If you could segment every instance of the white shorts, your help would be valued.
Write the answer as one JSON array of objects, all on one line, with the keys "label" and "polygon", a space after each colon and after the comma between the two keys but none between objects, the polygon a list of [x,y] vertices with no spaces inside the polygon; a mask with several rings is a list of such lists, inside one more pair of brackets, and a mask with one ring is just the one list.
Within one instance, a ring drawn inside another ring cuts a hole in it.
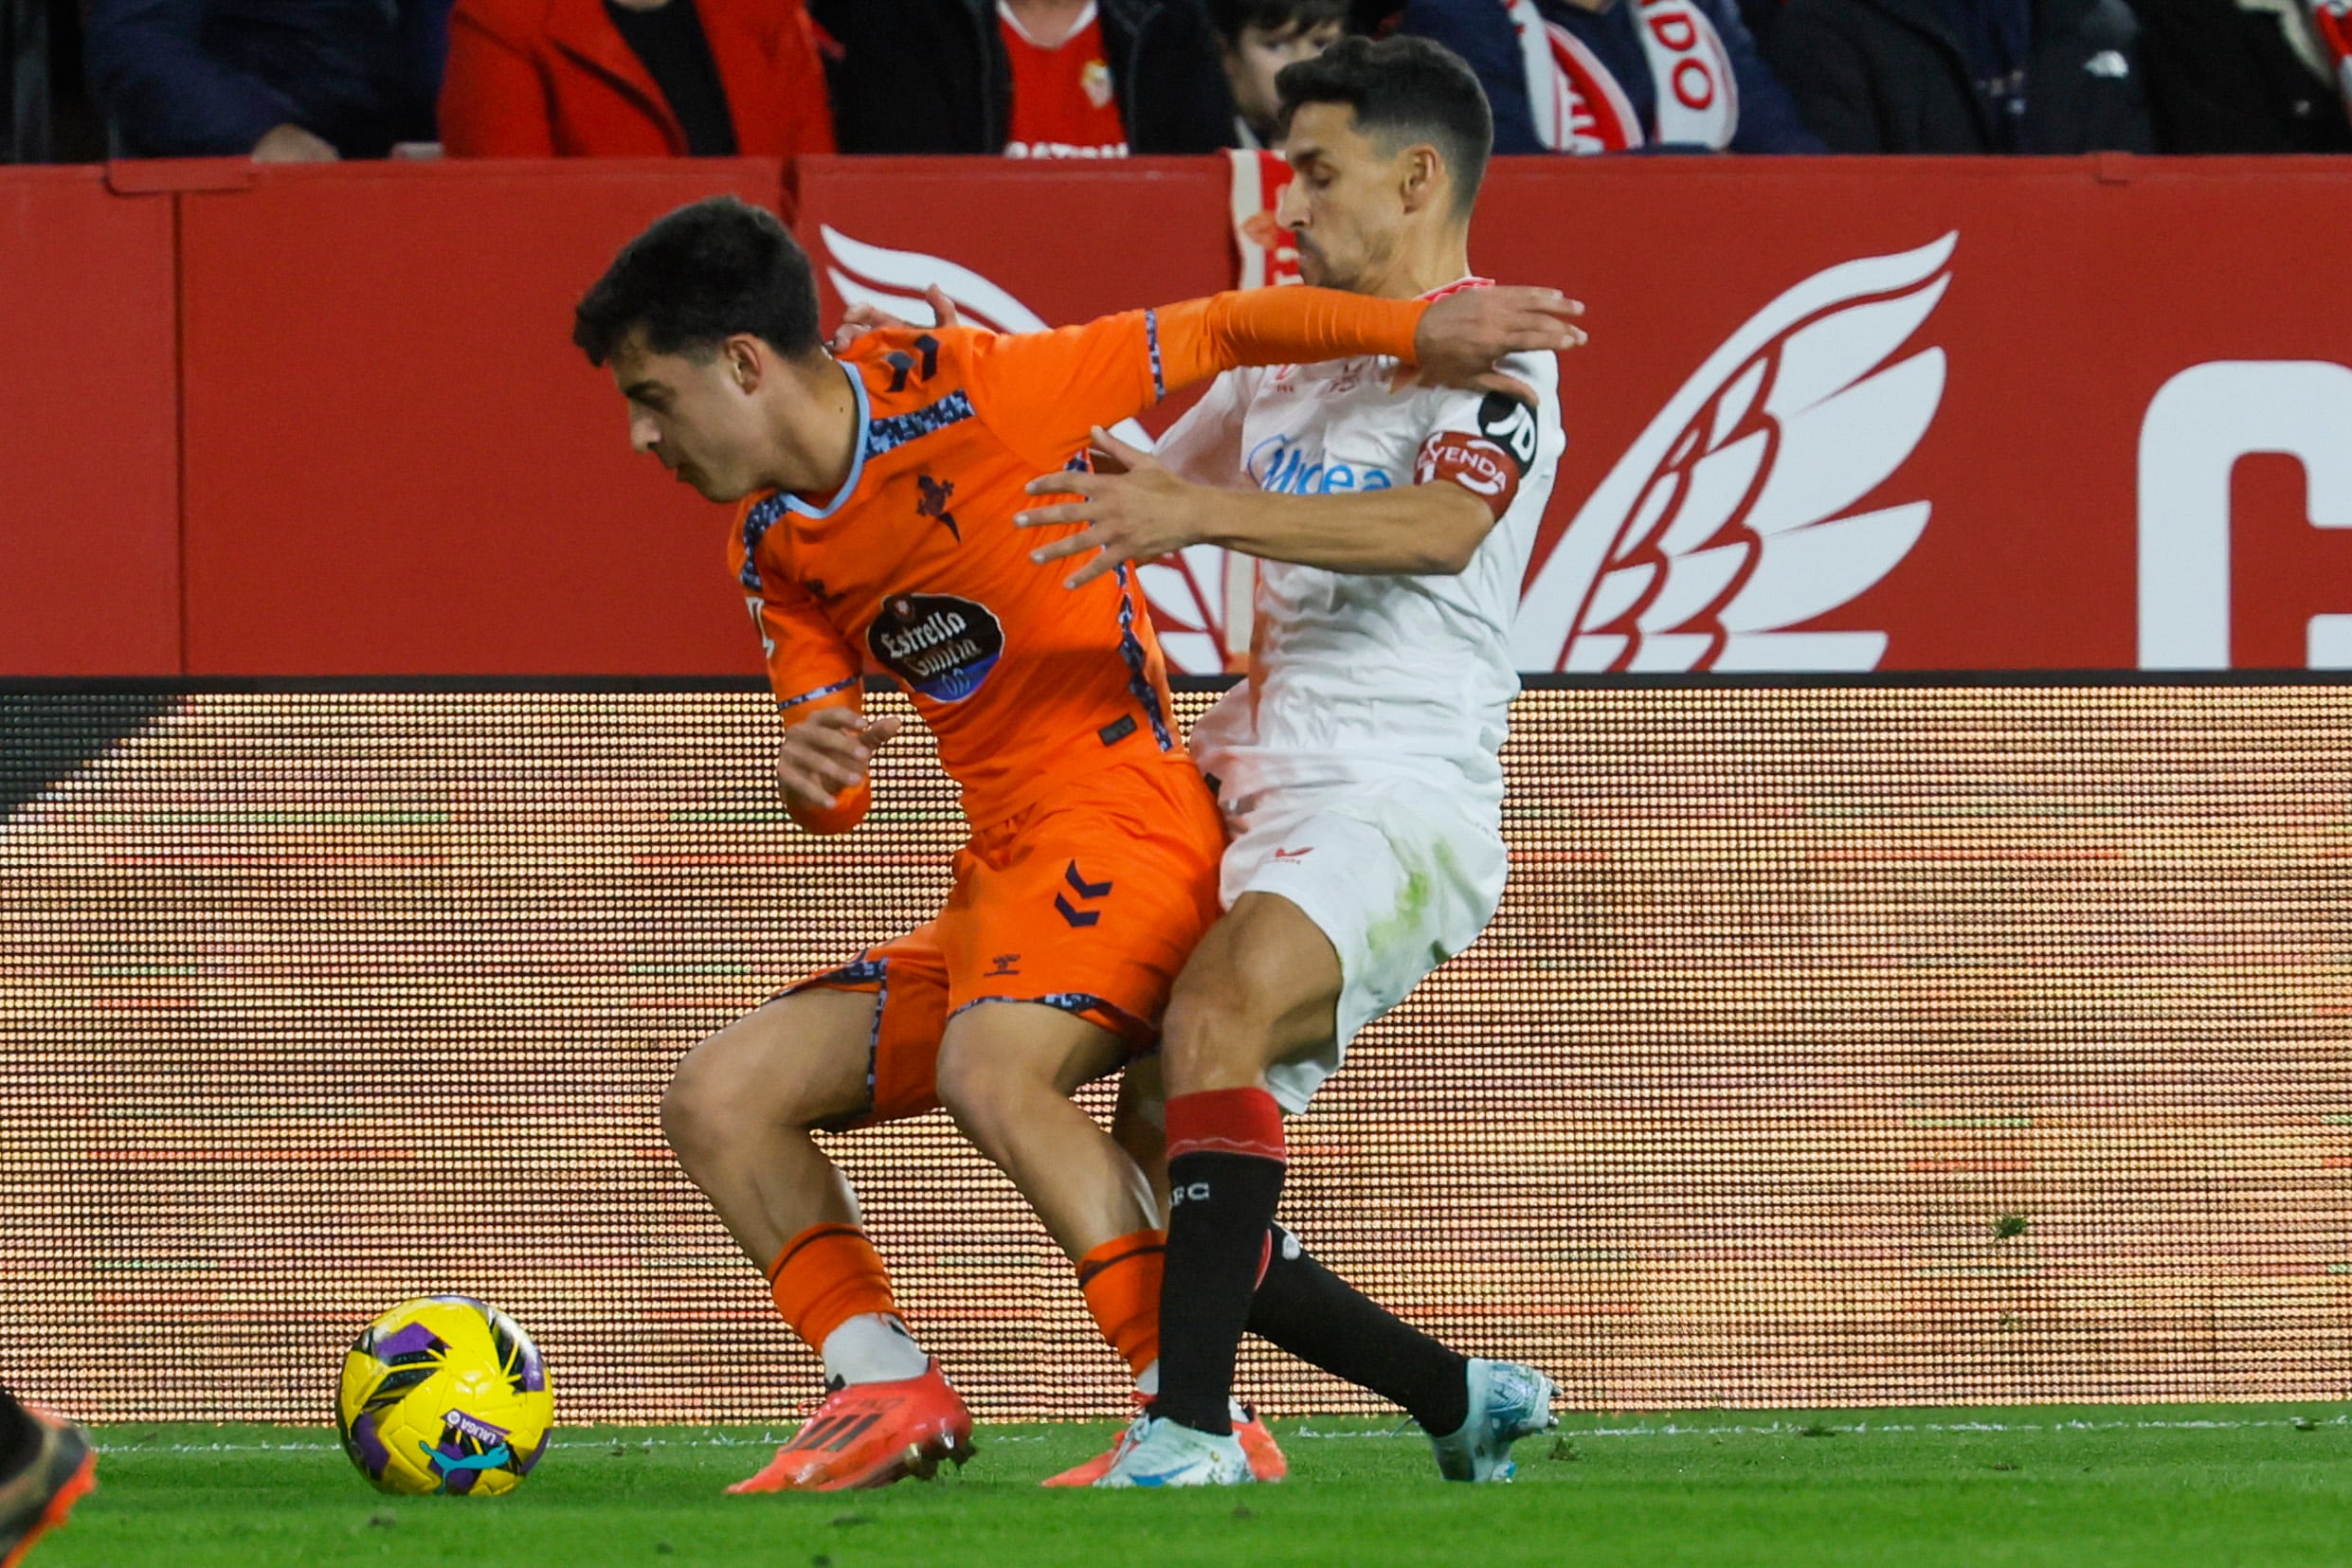
[{"label": "white shorts", "polygon": [[1332,942],[1344,973],[1334,1037],[1311,1056],[1276,1066],[1267,1073],[1268,1088],[1289,1112],[1302,1111],[1324,1080],[1338,1069],[1353,1036],[1403,1000],[1425,976],[1478,938],[1499,905],[1508,872],[1508,853],[1491,811],[1418,783],[1381,783],[1318,789],[1264,790],[1225,813],[1232,838],[1221,860],[1221,895],[1228,909],[1245,892],[1276,893],[1300,909]]}]

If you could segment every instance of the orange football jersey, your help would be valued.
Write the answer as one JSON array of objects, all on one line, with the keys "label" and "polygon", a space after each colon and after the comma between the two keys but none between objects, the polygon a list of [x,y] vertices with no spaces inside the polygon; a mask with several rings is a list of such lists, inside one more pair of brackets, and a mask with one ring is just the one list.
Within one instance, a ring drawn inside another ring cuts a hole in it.
[{"label": "orange football jersey", "polygon": [[[827,500],[771,491],[745,501],[729,531],[730,558],[763,639],[769,676],[787,724],[823,707],[859,705],[862,675],[884,672],[905,689],[936,736],[942,764],[962,787],[965,814],[978,827],[1016,812],[1047,784],[1131,759],[1185,762],[1170,715],[1165,664],[1141,593],[1127,568],[1071,591],[1062,586],[1073,563],[1034,564],[1027,553],[1050,535],[1015,529],[1011,517],[1033,503],[1026,483],[1080,459],[1090,428],[1132,417],[1172,388],[1244,364],[1305,363],[1360,353],[1409,358],[1422,304],[1292,287],[1227,295],[1046,333],[1008,336],[963,327],[870,332],[840,357],[856,393],[861,436],[844,486]],[[863,784],[825,813],[802,814],[807,826],[834,831],[855,824],[870,798]]]}]

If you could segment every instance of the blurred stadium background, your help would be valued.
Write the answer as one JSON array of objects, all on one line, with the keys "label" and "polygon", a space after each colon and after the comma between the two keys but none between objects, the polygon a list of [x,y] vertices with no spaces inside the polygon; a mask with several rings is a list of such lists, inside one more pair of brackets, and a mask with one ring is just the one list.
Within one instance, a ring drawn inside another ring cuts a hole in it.
[{"label": "blurred stadium background", "polygon": [[[2352,173],[2339,158],[2156,159],[2110,151],[2040,159],[1504,159],[1475,231],[1481,269],[1585,297],[1594,336],[1564,381],[1570,446],[1529,583],[1511,767],[1514,888],[1495,928],[1384,1026],[1298,1132],[1292,1208],[1321,1252],[1420,1322],[1551,1367],[1581,1408],[2343,1397],[2352,1372],[2352,321],[2325,259],[2352,253]],[[943,284],[973,319],[1013,330],[1288,276],[1269,160],[1240,153],[1093,164],[830,156],[263,165],[240,156],[0,169],[0,1380],[95,1419],[319,1419],[335,1350],[382,1305],[423,1290],[473,1289],[515,1310],[547,1346],[573,1419],[768,1420],[795,1409],[813,1373],[660,1145],[653,1109],[676,1054],[791,976],[919,919],[938,894],[957,817],[919,742],[890,752],[877,819],[833,843],[790,833],[765,788],[772,720],[712,510],[626,452],[618,402],[566,341],[570,303],[621,241],[667,207],[723,189],[785,210],[818,261],[828,313]],[[842,1142],[914,1309],[988,1417],[1104,1415],[1121,1392],[1058,1257],[1008,1191],[937,1120]],[[1247,640],[1247,570],[1207,550],[1146,573],[1189,714]],[[1361,1409],[1354,1393],[1258,1358],[1244,1377],[1276,1413]]]}]

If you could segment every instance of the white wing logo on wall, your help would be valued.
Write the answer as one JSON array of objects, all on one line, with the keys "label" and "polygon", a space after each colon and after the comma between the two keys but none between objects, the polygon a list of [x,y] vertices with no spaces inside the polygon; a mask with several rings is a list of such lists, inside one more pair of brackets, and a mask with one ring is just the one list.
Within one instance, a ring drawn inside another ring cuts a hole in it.
[{"label": "white wing logo on wall", "polygon": [[[931,314],[921,293],[935,282],[954,303],[966,323],[1000,333],[1014,333],[1047,331],[1046,323],[1013,296],[978,273],[944,259],[917,252],[892,250],[859,242],[826,225],[820,229],[829,256],[828,276],[844,305],[866,304],[908,320],[926,321]],[[1168,560],[1141,567],[1136,575],[1153,613],[1162,646],[1171,669],[1186,673],[1217,673],[1224,668],[1227,551],[1216,547],[1196,546]],[[1113,433],[1130,443],[1149,450],[1153,441],[1131,419],[1114,427]]]},{"label": "white wing logo on wall", "polygon": [[1884,578],[1912,549],[1930,518],[1927,500],[1849,514],[1906,461],[1933,420],[1945,387],[1945,356],[1935,347],[1888,364],[1933,311],[1948,285],[1956,233],[1908,253],[1856,260],[1819,273],[1783,293],[1738,330],[1671,399],[1584,502],[1525,594],[1511,639],[1516,666],[1525,671],[1861,670],[1874,668],[1888,646],[1885,633],[1788,631],[1855,598]]}]

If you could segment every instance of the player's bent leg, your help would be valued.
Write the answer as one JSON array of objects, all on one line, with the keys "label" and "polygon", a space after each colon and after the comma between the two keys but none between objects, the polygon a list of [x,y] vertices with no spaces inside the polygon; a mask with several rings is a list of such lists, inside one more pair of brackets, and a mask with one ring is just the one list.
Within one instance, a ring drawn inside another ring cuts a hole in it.
[{"label": "player's bent leg", "polygon": [[1050,1005],[1000,1000],[968,1006],[950,1020],[938,1059],[939,1096],[975,1146],[1004,1170],[1077,1268],[1082,1295],[1105,1338],[1139,1376],[1158,1359],[1158,1317],[1164,1238],[1156,1224],[1150,1184],[1127,1152],[1069,1097],[1080,1084],[1114,1072],[1128,1055],[1127,1042],[1107,1028]]},{"label": "player's bent leg", "polygon": [[1195,950],[1173,992],[1164,1026],[1162,1054],[1170,1092],[1167,1126],[1171,1205],[1161,1317],[1163,1327],[1160,1390],[1149,1410],[1156,1422],[1172,1422],[1232,1447],[1219,1458],[1179,1434],[1142,1435],[1103,1478],[1102,1485],[1182,1485],[1224,1479],[1240,1446],[1234,1440],[1231,1397],[1235,1357],[1263,1267],[1285,1170],[1281,1108],[1264,1087],[1266,1069],[1329,1043],[1344,978],[1333,945],[1298,907],[1276,895],[1249,893],[1239,899]]},{"label": "player's bent leg", "polygon": [[1331,1040],[1345,977],[1331,941],[1298,906],[1275,893],[1243,893],[1207,933],[1185,965],[1171,995],[1163,1029],[1161,1058],[1169,1097],[1221,1090],[1262,1089],[1268,1068],[1313,1052]]},{"label": "player's bent leg", "polygon": [[1151,1187],[1134,1160],[1069,1097],[1082,1085],[1119,1071],[1130,1052],[1118,1035],[1082,1017],[1041,1003],[997,1000],[968,1006],[950,1018],[936,1064],[938,1095],[968,1138],[1010,1178],[1069,1256],[1076,1260],[1106,1242],[1153,1226]]},{"label": "player's bent leg", "polygon": [[710,1198],[723,1223],[754,1264],[768,1270],[793,1237],[820,1223],[855,1226],[860,1217],[853,1191],[810,1136],[815,1128],[850,1120],[866,1109],[869,1057],[877,999],[867,992],[819,988],[797,991],[774,1000],[693,1048],[678,1065],[661,1105],[662,1131],[689,1177]]},{"label": "player's bent leg", "polygon": [[[1123,1073],[1111,1125],[1112,1137],[1131,1157],[1152,1185],[1155,1212],[1166,1215],[1167,1202],[1165,1093],[1159,1057],[1155,1054],[1133,1059]],[[1041,1486],[1058,1488],[1093,1487],[1149,1428],[1146,1406],[1159,1389],[1156,1360],[1139,1370],[1134,1416],[1108,1450],[1042,1481]],[[1280,1482],[1288,1473],[1287,1457],[1258,1414],[1237,1400],[1231,1408],[1232,1426],[1257,1482]],[[1106,1283],[1099,1274],[1081,1282],[1095,1286],[1097,1296]],[[1156,1325],[1157,1288],[1151,1291],[1152,1318]]]},{"label": "player's bent leg", "polygon": [[859,1228],[855,1194],[810,1136],[816,1128],[843,1125],[867,1111],[878,997],[859,990],[815,987],[780,997],[692,1050],[679,1065],[661,1106],[665,1137],[746,1253],[766,1271],[779,1311],[825,1363],[828,1397],[767,1467],[730,1491],[824,1490],[880,1486],[968,1456],[971,1422],[962,1401],[899,1321],[885,1270]]},{"label": "player's bent leg", "polygon": [[1254,1298],[1249,1329],[1290,1353],[1403,1407],[1430,1438],[1440,1472],[1448,1481],[1509,1481],[1514,1473],[1511,1444],[1556,1425],[1551,1406],[1555,1391],[1550,1379],[1529,1366],[1468,1359],[1397,1318],[1331,1273],[1306,1252],[1296,1236],[1277,1225],[1267,1269]]},{"label": "player's bent leg", "polygon": [[1127,1152],[1151,1186],[1153,1213],[1164,1216],[1168,1208],[1166,1165],[1166,1090],[1162,1061],[1156,1054],[1131,1059],[1123,1072],[1111,1124],[1111,1136]]}]

